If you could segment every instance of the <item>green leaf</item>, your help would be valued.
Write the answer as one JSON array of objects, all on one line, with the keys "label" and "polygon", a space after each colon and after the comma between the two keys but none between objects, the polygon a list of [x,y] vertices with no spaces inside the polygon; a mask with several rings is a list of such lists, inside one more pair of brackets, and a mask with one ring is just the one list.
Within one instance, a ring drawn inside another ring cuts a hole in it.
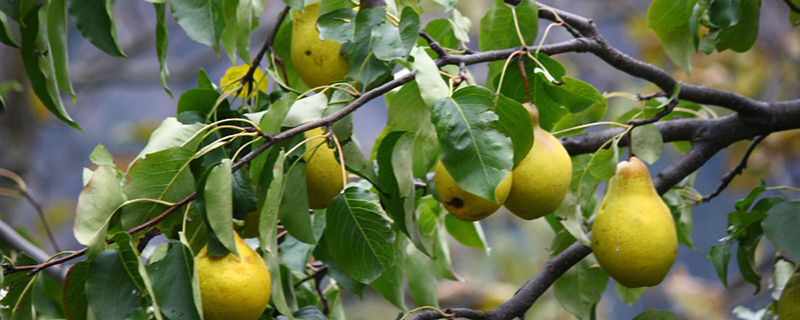
[{"label": "green leaf", "polygon": [[284,178],[282,197],[279,214],[281,223],[292,236],[303,242],[310,244],[315,244],[316,240],[313,233],[311,219],[309,211],[308,197],[306,183],[306,162],[297,162],[290,166]]},{"label": "green leaf", "polygon": [[726,288],[728,287],[727,280],[727,271],[731,256],[730,247],[730,243],[726,242],[719,246],[711,246],[709,252],[709,256],[718,276],[723,284]]},{"label": "green leaf", "polygon": [[89,272],[89,263],[85,261],[81,261],[71,267],[68,272],[65,280],[63,292],[63,301],[64,311],[67,319],[74,320],[87,320],[88,302],[85,289],[85,285]]},{"label": "green leaf", "polygon": [[383,24],[372,30],[372,35],[375,57],[384,61],[389,61],[403,58],[407,55],[411,48],[405,48],[404,43],[401,39],[398,27],[388,24]]},{"label": "green leaf", "polygon": [[662,136],[660,131],[655,124],[650,124],[648,125],[635,127],[631,133],[632,142],[631,142],[634,155],[648,164],[653,164],[659,159],[664,145]]},{"label": "green leaf", "polygon": [[566,196],[561,205],[554,213],[558,217],[561,224],[572,236],[583,244],[589,246],[590,244],[589,236],[583,227],[584,223],[584,217],[581,212],[574,192],[570,191]]},{"label": "green leaf", "polygon": [[615,174],[616,168],[619,161],[618,140],[614,139],[611,143],[610,147],[606,149],[601,149],[596,152],[589,163],[589,171],[592,176],[599,180],[608,180]]},{"label": "green leaf", "polygon": [[[696,249],[694,245],[691,237],[693,225],[692,216],[692,206],[686,202],[676,187],[663,194],[662,198],[669,208],[674,218],[679,242],[693,249]],[[689,186],[693,185],[694,175],[692,175],[692,182]]]},{"label": "green leaf", "polygon": [[321,40],[330,40],[342,43],[353,41],[354,31],[354,23],[357,12],[349,7],[344,9],[338,9],[324,13],[320,10],[320,15],[317,22],[318,24],[318,28]]},{"label": "green leaf", "polygon": [[[283,179],[272,179],[269,186],[264,203],[261,209],[259,223],[259,241],[264,260],[269,268],[271,276],[275,279],[272,283],[272,300],[278,311],[283,314],[288,316],[290,320],[294,319],[284,295],[282,281],[277,281],[281,276],[281,271],[278,256],[277,227],[280,203],[281,201],[281,191],[283,188]],[[282,150],[278,155],[272,171],[273,177],[281,177],[284,172],[284,166],[285,154]]]},{"label": "green leaf", "polygon": [[[230,61],[232,65],[236,65],[237,55],[236,57],[237,47],[237,21],[238,23],[237,8],[239,5],[240,0],[221,0],[224,23],[224,28],[220,36],[220,39]],[[243,29],[241,32],[245,32]]]},{"label": "green leaf", "polygon": [[416,178],[424,178],[435,164],[439,154],[439,144],[434,126],[431,120],[430,109],[422,98],[416,80],[401,87],[391,98],[387,97],[388,114],[387,131],[405,131],[413,133],[413,173]]},{"label": "green leaf", "polygon": [[385,208],[401,231],[408,235],[417,246],[427,253],[431,251],[430,245],[423,241],[416,219],[415,206],[415,188],[412,169],[413,136],[407,132],[393,131],[384,137],[378,148],[378,162],[380,185],[387,194],[383,195],[382,200]]},{"label": "green leaf", "polygon": [[14,37],[11,31],[6,15],[2,12],[0,12],[0,43],[2,43],[15,48],[19,48],[19,45],[17,41]]},{"label": "green leaf", "polygon": [[348,142],[343,144],[342,147],[347,171],[355,174],[365,179],[374,185],[377,185],[377,177],[371,161],[365,157],[359,144],[356,139],[352,139]]},{"label": "green leaf", "polygon": [[463,221],[448,213],[445,217],[445,225],[448,232],[458,242],[469,247],[485,251],[487,255],[490,250],[487,243],[482,227],[478,221],[470,222]]},{"label": "green leaf", "polygon": [[680,318],[676,316],[667,310],[648,310],[641,313],[632,319],[634,320],[680,320]]},{"label": "green leaf", "polygon": [[[31,276],[24,272],[17,272],[6,276],[3,280],[2,286],[5,292],[0,304],[5,308],[0,309],[0,316],[13,320],[33,320],[35,315],[33,306],[34,290],[34,285],[37,278],[38,274]],[[19,253],[14,264],[16,266],[34,265],[38,263],[34,260],[23,253]]]},{"label": "green leaf", "polygon": [[418,47],[412,50],[411,55],[414,59],[413,63],[413,67],[416,72],[415,80],[418,85],[418,89],[421,97],[425,104],[432,107],[438,100],[448,97],[450,91],[447,85],[439,74],[439,70],[436,64],[426,52]]},{"label": "green leaf", "polygon": [[[480,22],[480,27],[479,48],[483,51],[505,49],[522,45],[533,45],[538,32],[538,7],[534,1],[528,0],[523,0],[519,5],[512,7],[506,4],[501,0],[495,0],[489,10]],[[520,43],[520,39],[518,35],[512,11],[516,11],[519,27],[525,43]]]},{"label": "green leaf", "polygon": [[60,97],[53,58],[49,45],[46,29],[47,4],[34,7],[28,14],[20,27],[22,44],[20,49],[24,68],[32,86],[34,92],[44,106],[60,120],[82,132],[81,127],[69,116]]},{"label": "green leaf", "polygon": [[395,255],[393,247],[394,235],[390,227],[390,221],[381,207],[376,196],[370,192],[356,187],[348,187],[344,192],[333,199],[327,210],[326,239],[334,261],[356,280],[363,283],[369,283],[376,279],[382,272],[395,264]]},{"label": "green leaf", "polygon": [[[193,88],[186,91],[179,97],[177,107],[177,115],[189,111],[197,111],[203,115],[207,115],[213,110],[220,95],[220,94],[217,90],[210,88]],[[218,109],[226,109],[228,103],[224,100]]]},{"label": "green leaf", "polygon": [[691,56],[694,50],[693,37],[690,26],[690,21],[696,0],[681,1],[663,0],[654,0],[651,4],[648,10],[648,27],[654,31],[662,44],[667,54],[674,63],[689,73],[691,72]]},{"label": "green leaf", "polygon": [[[730,48],[736,52],[745,52],[753,46],[757,37],[759,28],[759,20],[761,1],[757,0],[741,0],[739,12],[738,22],[731,27],[726,29],[719,34],[716,49],[722,51]],[[721,1],[713,1],[715,3]]]},{"label": "green leaf", "polygon": [[101,50],[112,56],[125,57],[125,54],[119,46],[115,29],[113,11],[113,0],[83,0],[81,1],[69,1],[68,6],[69,12],[71,19],[75,22],[80,33],[85,38],[96,47]]},{"label": "green leaf", "polygon": [[740,239],[736,257],[742,278],[748,282],[756,286],[756,290],[754,294],[757,294],[760,290],[760,284],[761,276],[755,264],[755,251],[761,238],[760,228],[751,228],[756,230],[755,231],[751,231],[744,237]]},{"label": "green leaf", "polygon": [[580,319],[589,319],[593,312],[594,307],[600,300],[608,281],[608,276],[600,267],[592,267],[590,263],[585,260],[572,267],[554,283],[554,291],[560,305]]},{"label": "green leaf", "polygon": [[86,245],[90,245],[94,239],[100,238],[104,241],[109,222],[117,209],[126,199],[120,187],[120,176],[116,168],[112,165],[101,165],[94,172],[90,181],[84,188],[79,196],[76,211],[76,219],[73,231],[75,236],[79,243]]},{"label": "green leaf", "polygon": [[420,22],[419,14],[411,7],[404,7],[400,17],[399,29],[400,37],[405,50],[404,56],[409,54],[419,38]]},{"label": "green leaf", "polygon": [[76,96],[69,77],[69,72],[67,48],[67,39],[66,4],[66,0],[53,0],[49,2],[47,17],[47,36],[52,54],[56,78],[60,89],[69,93],[74,98]]},{"label": "green leaf", "polygon": [[[280,244],[280,260],[282,264],[291,269],[302,272],[306,270],[306,264],[315,248],[315,245],[305,243],[298,240],[289,234],[288,233]],[[313,221],[313,232],[315,240],[319,241],[323,233],[326,223],[326,214],[324,210],[317,210],[312,217]]]},{"label": "green leaf", "polygon": [[386,64],[375,57],[373,50],[371,38],[372,30],[385,20],[385,7],[379,7],[375,8],[361,10],[356,14],[353,41],[342,48],[346,56],[349,63],[349,69],[347,77],[355,80],[363,86],[361,87],[368,90],[372,87],[391,77],[391,70]]},{"label": "green leaf", "polygon": [[98,319],[128,319],[133,312],[139,308],[140,292],[127,273],[117,249],[110,249],[99,254],[90,262],[89,273],[86,282],[86,292],[89,306]]},{"label": "green leaf", "polygon": [[708,17],[710,22],[716,27],[724,29],[737,24],[739,19],[740,0],[714,0],[710,2],[708,10]]},{"label": "green leaf", "polygon": [[757,197],[767,189],[763,185],[753,188],[749,194],[744,198],[736,201],[734,205],[737,211],[742,212],[746,212],[750,207]]},{"label": "green leaf", "polygon": [[437,295],[437,280],[434,272],[430,271],[434,269],[434,263],[429,256],[420,251],[413,245],[407,241],[402,241],[405,252],[403,262],[403,268],[408,280],[409,291],[416,305],[421,306],[428,306],[439,307]]},{"label": "green leaf", "polygon": [[800,201],[787,201],[776,205],[769,209],[767,217],[763,220],[762,225],[765,235],[770,242],[780,253],[784,257],[796,263],[800,263],[800,235],[797,231],[797,226],[800,225]]},{"label": "green leaf", "polygon": [[131,163],[129,169],[141,159],[150,154],[176,147],[185,147],[191,150],[195,149],[200,139],[193,139],[200,130],[204,128],[204,125],[199,123],[187,124],[183,124],[173,117],[167,117],[151,135],[147,144]]},{"label": "green leaf", "polygon": [[258,200],[252,190],[250,180],[247,174],[244,170],[238,170],[233,173],[233,216],[238,219],[244,219],[246,215],[257,210],[258,208]]},{"label": "green leaf", "polygon": [[495,106],[494,111],[499,117],[498,125],[501,131],[512,140],[514,155],[514,167],[526,157],[534,142],[533,125],[529,113],[525,107],[518,102],[506,97],[501,94],[496,94],[494,101]]},{"label": "green leaf", "polygon": [[[427,24],[424,29],[426,33],[444,47],[449,48],[455,48],[458,46],[459,42],[455,35],[452,24],[446,19],[434,19]],[[420,39],[421,46],[427,44],[424,39]],[[432,50],[428,49],[428,53],[432,55],[435,54]]]},{"label": "green leaf", "polygon": [[169,250],[164,258],[148,265],[146,269],[153,284],[153,291],[164,315],[169,319],[200,319],[199,306],[195,305],[195,290],[192,283],[195,276],[194,265],[194,258],[191,250],[178,240],[169,240]]},{"label": "green leaf", "polygon": [[327,95],[323,94],[317,94],[297,100],[293,103],[284,120],[282,126],[287,127],[293,127],[298,126],[304,123],[320,119],[324,113],[328,105]]},{"label": "green leaf", "polygon": [[461,188],[471,193],[489,200],[495,200],[495,190],[502,180],[506,178],[513,166],[513,151],[511,141],[496,128],[498,117],[492,110],[494,104],[492,94],[488,89],[477,87],[468,87],[458,91],[451,97],[438,100],[434,106],[433,113],[433,119],[443,151],[440,158],[445,167]]},{"label": "green leaf", "polygon": [[191,39],[198,42],[213,48],[217,52],[219,52],[219,42],[225,26],[222,5],[222,0],[169,0],[170,8],[173,16],[177,22],[184,30]]},{"label": "green leaf", "polygon": [[[142,198],[155,199],[174,203],[182,199],[195,190],[195,180],[187,165],[194,155],[193,151],[183,147],[174,147],[146,155],[143,159],[135,160],[126,174],[128,184],[122,189],[129,200]],[[154,217],[166,209],[166,205],[149,202],[138,202],[124,206],[120,221],[125,229],[133,228]],[[173,215],[162,223],[163,228],[181,222],[182,215]]]},{"label": "green leaf", "polygon": [[[537,63],[525,57],[525,72],[528,77],[530,97],[539,112],[539,125],[545,130],[551,130],[555,124],[562,120],[570,111],[577,112],[585,109],[603,98],[598,91],[589,85],[577,80],[564,76],[565,70],[563,66],[555,60],[543,54],[533,55],[545,68],[550,75],[556,79],[560,79],[564,83],[559,86],[550,82],[542,72]],[[523,104],[527,99],[525,84],[525,80],[520,70],[516,65],[517,61],[513,61],[506,71],[501,83],[502,60],[499,65],[491,64],[487,79],[495,88],[499,88],[501,94]]]},{"label": "green leaf", "polygon": [[205,183],[203,197],[205,201],[207,220],[216,237],[227,250],[239,257],[236,246],[232,221],[233,208],[232,189],[233,180],[231,168],[232,164],[231,159],[224,159],[220,164],[212,169]]},{"label": "green leaf", "polygon": [[166,5],[163,3],[153,3],[156,14],[156,27],[155,31],[156,53],[159,63],[159,69],[160,71],[159,76],[162,87],[164,88],[171,98],[174,98],[172,93],[167,84],[167,81],[169,77],[169,73],[166,59],[167,59],[168,46],[169,42],[169,35],[166,23]]},{"label": "green leaf", "polygon": [[[381,275],[370,284],[378,293],[393,305],[404,312],[408,310],[405,300],[405,280],[403,263],[395,263],[393,266],[385,270]],[[394,246],[395,260],[399,262],[403,261],[404,247],[400,247],[406,243],[401,240],[404,236],[398,232]]]},{"label": "green leaf", "polygon": [[629,306],[631,306],[637,302],[645,290],[646,288],[642,287],[638,288],[629,288],[625,287],[617,282],[616,281],[614,287],[617,295],[620,300],[624,302]]},{"label": "green leaf", "polygon": [[456,4],[457,4],[458,0],[435,0],[433,1],[441,5],[445,8],[445,12],[447,12],[453,9]]}]

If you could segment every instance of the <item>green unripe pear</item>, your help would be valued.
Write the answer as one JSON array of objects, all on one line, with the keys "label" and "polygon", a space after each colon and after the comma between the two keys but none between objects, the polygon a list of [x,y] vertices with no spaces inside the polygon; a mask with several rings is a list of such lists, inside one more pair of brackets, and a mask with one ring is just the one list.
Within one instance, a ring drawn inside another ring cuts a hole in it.
[{"label": "green unripe pear", "polygon": [[600,266],[619,283],[627,287],[632,288],[658,285],[666,276],[675,260],[677,251],[677,237],[673,218],[668,208],[654,188],[648,170],[639,159],[633,157],[628,161],[619,162],[616,172],[610,181],[607,192],[598,211],[592,230],[591,246]]},{"label": "green unripe pear", "polygon": [[440,201],[451,214],[463,221],[477,221],[485,218],[497,211],[508,196],[512,183],[512,176],[511,172],[495,189],[495,197],[498,201],[492,201],[470,193],[460,187],[441,162],[439,161],[436,166],[434,180],[435,191]]},{"label": "green unripe pear", "polygon": [[569,190],[572,172],[572,164],[570,156],[559,140],[538,125],[538,112],[535,107],[526,103],[533,122],[534,142],[528,154],[513,170],[514,181],[507,199],[504,204],[507,209],[519,217],[528,220],[536,219],[551,213],[559,207]]},{"label": "green unripe pear", "polygon": [[333,82],[343,80],[348,72],[349,65],[346,58],[340,52],[341,44],[331,40],[321,40],[317,27],[317,21],[320,2],[306,6],[302,13],[296,11],[292,11],[293,21],[291,44],[291,59],[296,71],[305,84],[312,88],[328,85]]},{"label": "green unripe pear", "polygon": [[204,319],[209,320],[220,320],[231,319],[252,320],[259,319],[269,303],[271,288],[271,277],[268,269],[262,258],[243,241],[239,235],[235,234],[236,247],[239,257],[231,253],[223,257],[214,257],[207,254],[208,246],[204,247],[194,259],[199,281]]},{"label": "green unripe pear", "polygon": [[785,285],[778,302],[778,320],[800,320],[800,264],[798,267]]},{"label": "green unripe pear", "polygon": [[[319,137],[314,139],[309,140],[305,145],[307,151],[304,157],[306,164],[306,181],[308,204],[311,209],[321,209],[326,208],[332,199],[340,193],[344,186],[344,181],[342,177],[343,172],[335,154],[335,150],[329,147],[325,138]],[[320,127],[304,132],[305,137],[309,138],[314,136],[323,134],[324,132]]]}]

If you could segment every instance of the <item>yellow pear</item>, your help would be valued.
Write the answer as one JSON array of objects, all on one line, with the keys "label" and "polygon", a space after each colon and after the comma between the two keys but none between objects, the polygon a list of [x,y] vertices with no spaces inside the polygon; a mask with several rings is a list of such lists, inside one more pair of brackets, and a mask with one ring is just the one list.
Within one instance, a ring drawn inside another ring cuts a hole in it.
[{"label": "yellow pear", "polygon": [[781,294],[781,296],[778,302],[778,320],[800,320],[800,264],[788,281],[785,286]]},{"label": "yellow pear", "polygon": [[[306,163],[306,181],[308,204],[311,209],[321,209],[326,208],[332,199],[340,193],[344,186],[341,165],[338,161],[335,153],[335,149],[329,147],[325,138],[319,137],[306,142],[306,147],[307,153],[303,156]],[[324,132],[320,127],[304,132],[305,137],[309,138],[314,136],[323,134]]]},{"label": "yellow pear", "polygon": [[195,265],[199,279],[204,319],[209,320],[240,319],[245,320],[252,320],[259,319],[269,303],[271,288],[271,277],[268,269],[262,258],[243,241],[239,235],[234,233],[238,257],[231,253],[223,257],[214,257],[207,254],[208,246],[204,247],[195,258]]},{"label": "yellow pear", "polygon": [[312,88],[328,85],[333,82],[343,80],[348,72],[349,65],[346,58],[340,52],[341,43],[331,40],[321,40],[317,27],[317,21],[320,2],[305,7],[302,13],[293,10],[293,22],[291,42],[291,59],[296,71],[305,84]]},{"label": "yellow pear", "polygon": [[512,171],[514,179],[508,198],[504,204],[507,209],[519,217],[528,220],[533,220],[554,212],[560,205],[569,190],[572,172],[572,164],[570,156],[559,140],[538,125],[538,112],[534,105],[524,104],[531,114],[534,132],[534,142],[528,154]]},{"label": "yellow pear", "polygon": [[600,266],[619,283],[630,288],[654,286],[660,283],[666,276],[675,260],[677,251],[677,237],[673,219],[669,209],[655,190],[646,167],[638,158],[633,157],[628,161],[620,162],[617,166],[615,176],[610,180],[607,192],[598,211],[592,230],[591,246]]},{"label": "yellow pear", "polygon": [[495,189],[495,197],[499,202],[492,201],[470,193],[460,187],[441,162],[438,161],[435,169],[434,184],[438,198],[444,204],[446,209],[456,217],[464,221],[475,221],[483,219],[495,212],[500,207],[507,197],[512,184],[512,176],[511,172]]}]

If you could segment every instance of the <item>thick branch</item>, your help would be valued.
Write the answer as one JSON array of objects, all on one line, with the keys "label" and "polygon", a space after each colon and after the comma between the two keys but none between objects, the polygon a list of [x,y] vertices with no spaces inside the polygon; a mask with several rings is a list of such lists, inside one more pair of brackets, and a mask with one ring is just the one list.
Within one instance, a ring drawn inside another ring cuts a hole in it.
[{"label": "thick branch", "polygon": [[[586,18],[553,8],[539,3],[539,7],[547,10],[539,10],[540,17],[553,21],[558,21],[553,12],[556,12],[561,19],[577,30],[585,37],[593,40],[588,50],[612,66],[633,76],[647,80],[655,84],[665,92],[671,94],[677,82],[667,71],[631,57],[612,46],[602,37],[592,21]],[[766,111],[775,104],[756,100],[735,93],[717,89],[685,83],[681,83],[681,91],[678,98],[699,103],[719,106],[739,112],[744,117],[754,122],[761,122],[773,120],[764,118]],[[792,102],[796,106],[800,105],[800,99]]]}]

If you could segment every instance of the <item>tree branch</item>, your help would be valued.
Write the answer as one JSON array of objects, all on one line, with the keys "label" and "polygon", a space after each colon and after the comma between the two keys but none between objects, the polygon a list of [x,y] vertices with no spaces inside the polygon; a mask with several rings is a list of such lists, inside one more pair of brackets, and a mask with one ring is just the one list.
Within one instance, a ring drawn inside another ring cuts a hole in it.
[{"label": "tree branch", "polygon": [[[46,253],[28,241],[7,224],[0,219],[0,241],[12,247],[18,251],[23,252],[38,262],[43,262],[50,258],[50,255]],[[66,271],[62,266],[57,266],[46,270],[47,274],[53,277],[63,284],[66,276]],[[12,267],[4,265],[3,267],[4,271]]]},{"label": "tree branch", "polygon": [[792,11],[796,13],[800,14],[800,7],[797,6],[799,5],[793,4],[795,3],[791,0],[783,0],[790,9]]},{"label": "tree branch", "polygon": [[[538,15],[546,20],[559,21],[553,13],[557,13],[560,19],[580,32],[583,36],[592,40],[589,44],[589,51],[617,69],[636,77],[650,81],[670,95],[677,82],[667,71],[628,56],[609,44],[600,34],[593,22],[586,18],[541,4],[537,4],[541,8]],[[757,122],[764,123],[774,120],[765,118],[768,109],[776,104],[755,100],[735,93],[717,89],[685,83],[681,83],[681,91],[677,98],[698,103],[719,106],[738,112],[750,122]],[[793,100],[793,104],[800,105],[800,100]]]},{"label": "tree branch", "polygon": [[701,199],[700,203],[708,202],[712,199],[720,194],[729,184],[736,176],[741,174],[746,167],[748,159],[759,143],[765,139],[767,135],[766,134],[755,137],[746,151],[741,160],[736,166],[722,177],[720,185],[710,194],[705,196]]}]

